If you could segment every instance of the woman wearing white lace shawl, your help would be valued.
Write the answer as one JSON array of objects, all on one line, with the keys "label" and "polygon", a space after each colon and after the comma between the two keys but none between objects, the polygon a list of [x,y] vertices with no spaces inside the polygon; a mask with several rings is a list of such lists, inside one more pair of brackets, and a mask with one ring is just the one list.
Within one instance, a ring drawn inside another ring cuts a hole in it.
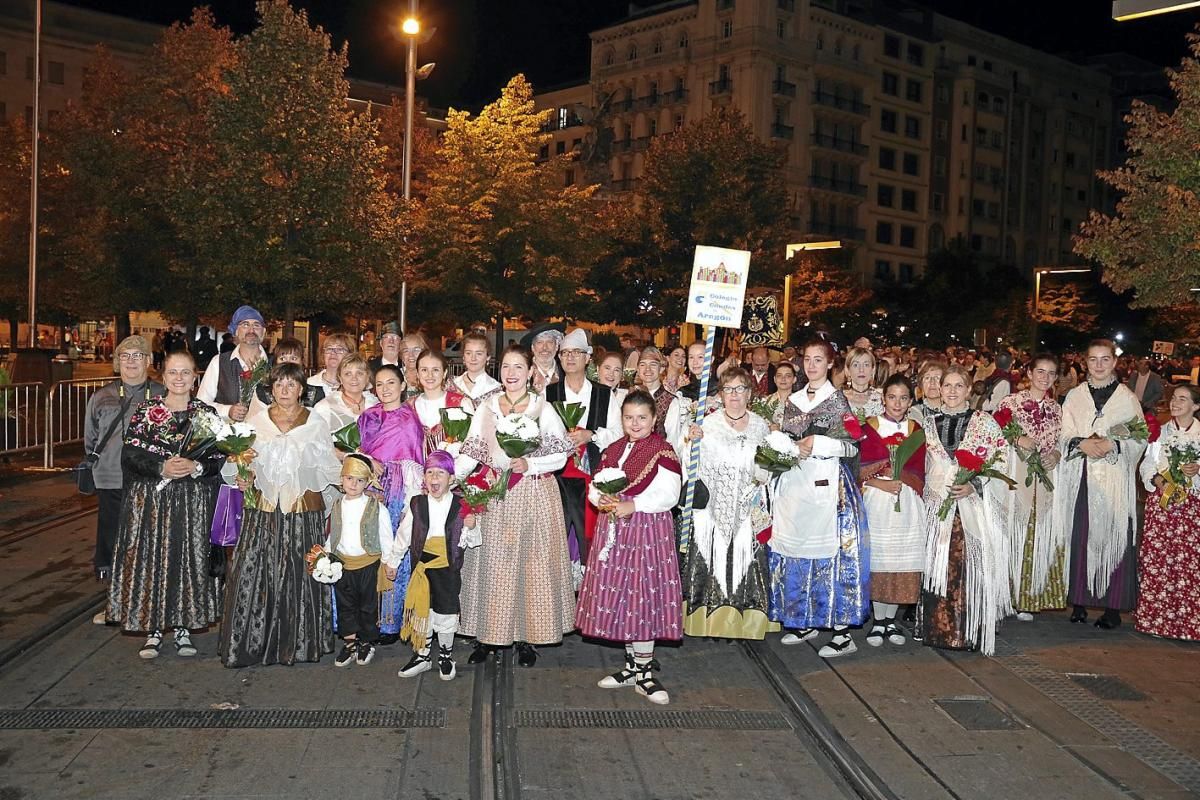
[{"label": "woman wearing white lace shawl", "polygon": [[1115,437],[1115,432],[1127,423],[1144,418],[1138,398],[1115,377],[1115,346],[1110,340],[1094,340],[1087,349],[1087,381],[1069,391],[1063,405],[1063,424],[1060,436],[1062,459],[1055,473],[1054,508],[1050,546],[1056,548],[1068,544],[1068,602],[1074,605],[1071,622],[1086,622],[1088,607],[1104,607],[1104,614],[1094,625],[1107,630],[1121,625],[1120,611],[1133,609],[1136,601],[1136,542],[1137,536],[1136,467],[1147,445],[1144,440]]},{"label": "woman wearing white lace shawl", "polygon": [[[958,468],[956,452],[962,449],[985,461],[1008,446],[992,415],[968,407],[971,379],[963,366],[951,365],[945,369],[941,383],[942,408],[932,414],[927,439],[926,479],[924,493],[928,531],[922,598],[917,613],[918,633],[926,645],[946,649],[978,649],[987,656],[994,652],[997,623],[1011,613],[1010,558],[1005,509],[1007,486],[1001,480],[976,477],[966,483],[955,484]],[[954,499],[943,521],[938,513],[948,498]]]},{"label": "woman wearing white lace shawl", "polygon": [[[704,507],[694,509],[692,540],[683,564],[684,602],[684,632],[688,635],[762,640],[767,632],[779,628],[767,619],[769,578],[766,551],[755,535],[770,524],[765,509],[760,508],[766,473],[754,464],[755,452],[770,430],[766,421],[748,410],[751,381],[745,370],[735,367],[723,372],[717,393],[724,399],[723,408],[706,416],[703,427],[690,425],[689,439],[700,439],[699,478],[708,492]],[[677,448],[685,459],[689,448],[685,443]]]}]

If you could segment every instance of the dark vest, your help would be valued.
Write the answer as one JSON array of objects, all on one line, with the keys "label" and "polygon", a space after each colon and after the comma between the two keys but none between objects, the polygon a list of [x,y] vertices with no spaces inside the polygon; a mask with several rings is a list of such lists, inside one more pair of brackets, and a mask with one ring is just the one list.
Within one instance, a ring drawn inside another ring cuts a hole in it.
[{"label": "dark vest", "polygon": [[[603,427],[607,421],[609,410],[609,406],[614,394],[606,387],[600,384],[591,382],[591,395],[589,403],[587,416],[583,423],[583,427],[594,433],[599,427]],[[557,383],[551,384],[546,387],[546,396],[547,402],[566,402],[564,378]],[[599,464],[600,451],[598,446],[593,443],[589,443],[586,448],[590,465]]]},{"label": "dark vest", "polygon": [[214,400],[218,403],[224,405],[236,405],[240,400],[241,366],[234,356],[235,351],[219,354],[216,362],[218,373],[218,383]]},{"label": "dark vest", "polygon": [[[414,570],[421,560],[429,531],[430,521],[428,497],[422,493],[412,498],[410,509],[413,516],[412,532],[409,555],[411,565]],[[452,494],[451,509],[445,524],[445,535],[449,568],[457,572],[461,569],[463,560],[462,550],[459,545],[463,524],[459,495]]]}]

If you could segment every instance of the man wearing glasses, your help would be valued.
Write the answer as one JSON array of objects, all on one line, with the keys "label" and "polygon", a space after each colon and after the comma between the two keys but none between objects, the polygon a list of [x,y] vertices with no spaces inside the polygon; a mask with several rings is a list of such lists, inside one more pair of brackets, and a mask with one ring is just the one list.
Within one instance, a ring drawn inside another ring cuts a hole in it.
[{"label": "man wearing glasses", "polygon": [[324,369],[308,378],[304,401],[306,406],[310,401],[314,405],[326,396],[332,396],[340,387],[338,372],[341,362],[349,355],[356,352],[354,338],[348,333],[335,333],[327,336],[322,345],[322,357]]},{"label": "man wearing glasses", "polygon": [[368,360],[368,365],[372,374],[383,365],[389,365],[402,366],[401,357],[401,348],[402,334],[399,324],[395,322],[390,322],[384,325],[379,338],[379,342],[381,354]]},{"label": "man wearing glasses", "polygon": [[205,372],[196,395],[198,399],[213,406],[218,413],[238,422],[246,420],[252,408],[257,411],[263,408],[261,400],[252,395],[249,406],[240,403],[240,386],[242,373],[251,371],[258,362],[268,357],[262,343],[265,332],[265,323],[261,314],[251,306],[243,305],[234,312],[230,325],[237,346],[230,352],[220,354],[209,366]]},{"label": "man wearing glasses", "polygon": [[[147,378],[152,356],[151,346],[143,336],[135,335],[126,338],[117,347],[113,355],[114,370],[119,373],[119,380],[107,384],[95,392],[88,401],[84,425],[84,451],[97,457],[92,469],[98,503],[97,528],[94,567],[97,578],[105,583],[109,580],[122,500],[123,481],[121,455],[124,433],[138,404],[165,393],[163,385]],[[105,616],[101,612],[95,621],[102,624]]]}]

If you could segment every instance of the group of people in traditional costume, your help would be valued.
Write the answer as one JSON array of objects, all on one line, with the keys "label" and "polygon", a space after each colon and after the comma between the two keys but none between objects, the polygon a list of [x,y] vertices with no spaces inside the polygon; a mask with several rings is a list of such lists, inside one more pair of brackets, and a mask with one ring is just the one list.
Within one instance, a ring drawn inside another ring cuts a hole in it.
[{"label": "group of people in traditional costume", "polygon": [[[262,315],[244,305],[230,323],[238,346],[214,360],[197,385],[195,362],[185,350],[167,355],[159,385],[148,380],[146,341],[131,336],[113,354],[121,378],[92,398],[85,443],[96,456],[103,536],[98,536],[97,568],[110,583],[109,602],[101,620],[147,636],[139,655],[154,659],[170,635],[179,656],[195,655],[189,634],[220,622],[219,655],[226,667],[317,661],[336,650],[335,665],[370,664],[379,648],[403,639],[413,647],[402,678],[436,670],[443,680],[455,678],[454,637],[471,637],[470,664],[511,646],[521,667],[572,631],[625,646],[623,667],[598,682],[603,688],[631,687],[654,703],[668,703],[654,645],[688,636],[759,640],[776,631],[787,646],[830,633],[817,652],[828,659],[856,652],[855,628],[873,648],[918,639],[931,646],[993,653],[1000,621],[1072,605],[1072,623],[1101,608],[1097,626],[1113,629],[1136,603],[1137,629],[1156,635],[1197,639],[1200,485],[1195,455],[1200,451],[1200,395],[1192,385],[1175,388],[1161,439],[1136,435],[1139,401],[1114,375],[1115,347],[1096,340],[1086,351],[1087,379],[1056,403],[1058,361],[1046,353],[1028,359],[1025,387],[1002,398],[996,415],[971,408],[972,377],[966,366],[930,359],[912,380],[878,367],[868,346],[845,353],[844,389],[834,385],[835,347],[819,338],[770,368],[757,352],[748,367],[723,363],[703,396],[704,345],[594,356],[585,331],[546,325],[499,353],[492,378],[487,339],[473,332],[462,340],[463,373],[453,378],[443,354],[391,324],[380,337],[382,355],[369,362],[355,353],[351,337],[327,336],[319,375],[305,375],[299,342],[283,340],[267,372]],[[193,460],[181,454],[190,426],[204,413],[253,426],[253,449],[236,462],[215,450]],[[757,454],[778,431],[795,447],[795,466],[768,474]],[[310,575],[318,553],[341,565],[332,586]],[[1138,463],[1147,497],[1144,530],[1138,535]],[[513,430],[534,431],[522,455],[510,455]],[[601,488],[597,474],[618,472],[623,488]],[[448,432],[450,410],[470,425]],[[334,447],[351,428],[356,447]],[[465,486],[487,498],[472,506]],[[568,430],[563,407],[577,411]]]}]

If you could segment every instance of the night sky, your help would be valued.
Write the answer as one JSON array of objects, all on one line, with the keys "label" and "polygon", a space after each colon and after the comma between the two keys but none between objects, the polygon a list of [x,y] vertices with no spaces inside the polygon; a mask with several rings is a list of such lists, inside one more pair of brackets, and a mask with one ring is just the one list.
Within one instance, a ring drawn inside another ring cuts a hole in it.
[{"label": "night sky", "polygon": [[[420,62],[437,61],[436,72],[418,90],[437,109],[449,106],[475,108],[496,96],[500,87],[515,73],[523,70],[539,91],[586,78],[589,59],[588,32],[622,18],[628,11],[628,0],[421,0],[421,15],[426,24],[438,27],[434,39],[420,50]],[[1113,51],[1128,51],[1162,66],[1174,66],[1186,52],[1185,36],[1200,20],[1200,10],[1184,11],[1122,24],[1111,21],[1111,0],[928,0],[927,5],[945,14],[1035,47],[1074,58]],[[337,42],[350,41],[350,74],[358,78],[396,84],[403,83],[404,48],[392,31],[407,7],[406,0],[293,0],[293,5],[307,9],[312,22],[326,28]],[[188,0],[65,0],[71,4],[164,24],[187,17],[195,3]],[[219,20],[241,34],[253,28],[254,0],[207,0]]]}]

